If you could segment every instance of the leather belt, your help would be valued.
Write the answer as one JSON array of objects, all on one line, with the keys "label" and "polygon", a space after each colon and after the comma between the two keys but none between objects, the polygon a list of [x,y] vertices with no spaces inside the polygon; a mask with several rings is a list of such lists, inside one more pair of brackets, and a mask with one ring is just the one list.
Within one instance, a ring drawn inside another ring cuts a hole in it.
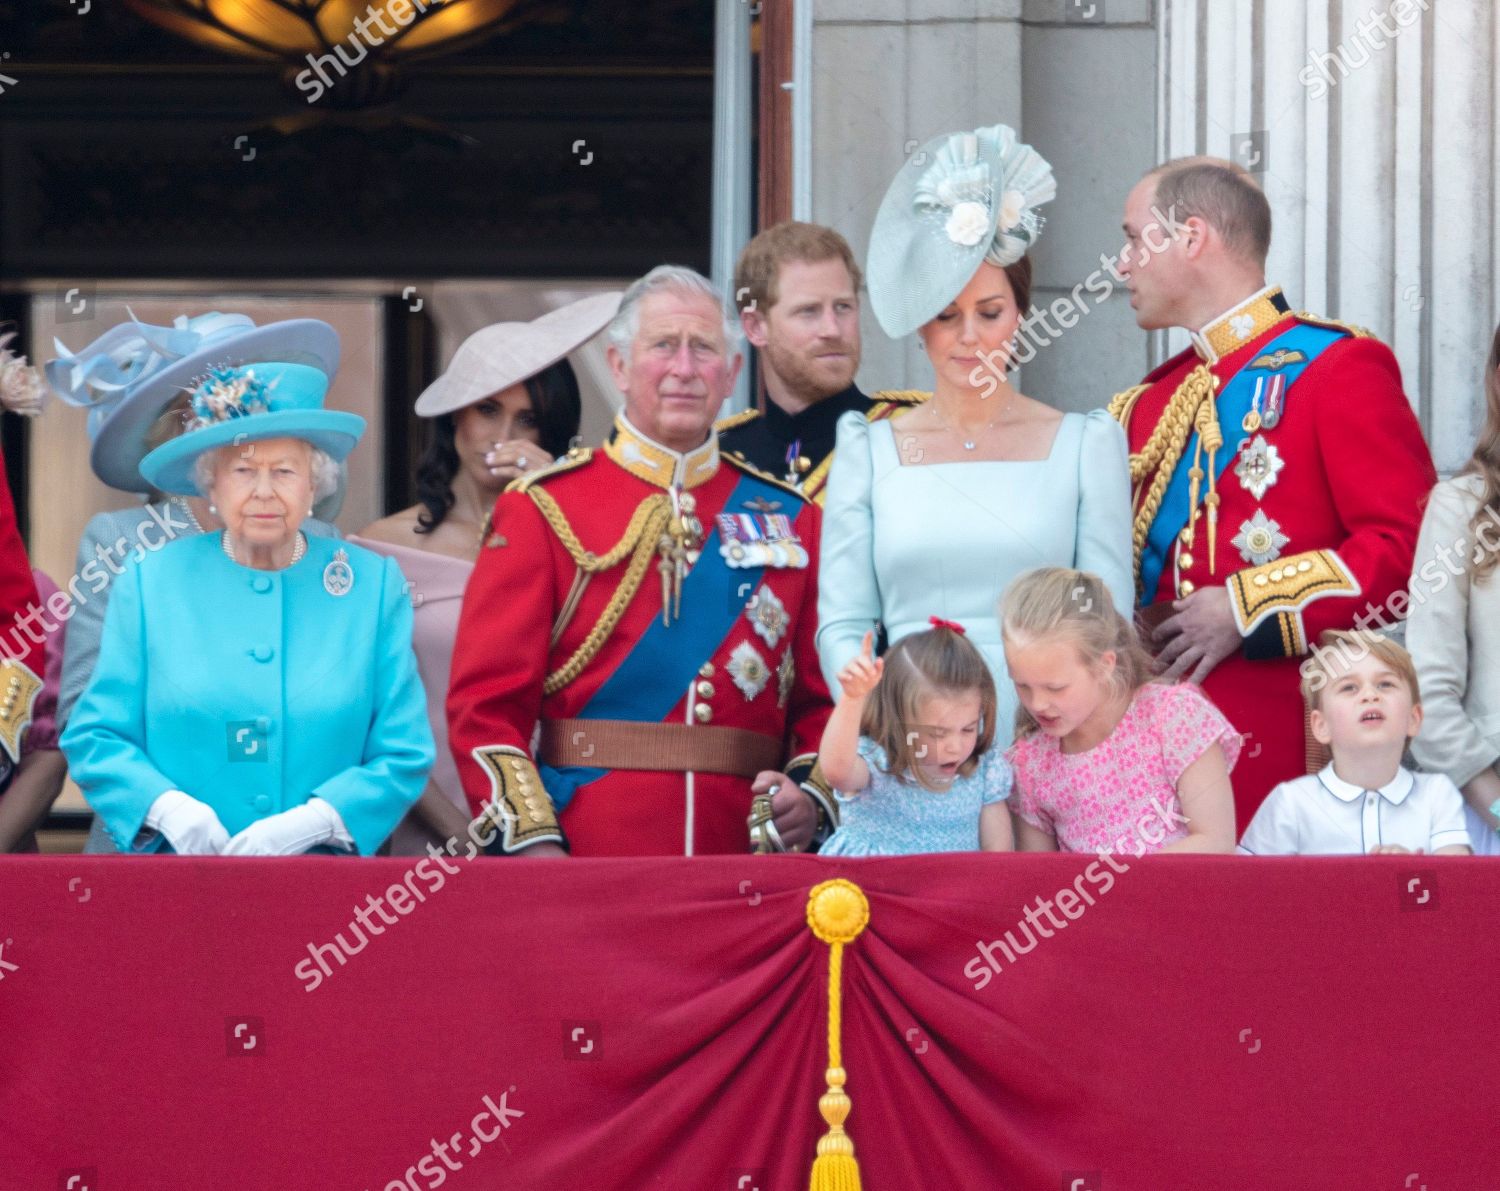
[{"label": "leather belt", "polygon": [[717,773],[752,778],[760,771],[780,769],[783,759],[782,740],[751,730],[718,726],[589,719],[555,719],[542,722],[539,758],[542,763],[556,767],[581,766],[608,769]]}]

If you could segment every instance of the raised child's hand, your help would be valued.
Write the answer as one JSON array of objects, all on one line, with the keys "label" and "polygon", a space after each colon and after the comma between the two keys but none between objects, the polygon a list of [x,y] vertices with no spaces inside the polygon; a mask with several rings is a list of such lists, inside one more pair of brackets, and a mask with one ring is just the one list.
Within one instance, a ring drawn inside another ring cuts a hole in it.
[{"label": "raised child's hand", "polygon": [[879,681],[883,672],[884,660],[874,656],[873,651],[874,632],[867,630],[863,640],[860,654],[850,661],[839,673],[838,677],[844,698],[864,699],[872,691]]}]

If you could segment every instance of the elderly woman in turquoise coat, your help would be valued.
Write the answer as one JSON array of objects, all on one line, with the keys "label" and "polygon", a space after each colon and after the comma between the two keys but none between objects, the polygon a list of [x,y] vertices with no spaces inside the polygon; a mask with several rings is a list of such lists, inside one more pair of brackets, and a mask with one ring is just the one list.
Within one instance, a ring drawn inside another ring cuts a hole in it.
[{"label": "elderly woman in turquoise coat", "polygon": [[374,852],[421,793],[435,754],[411,642],[412,605],[397,564],[359,547],[302,533],[300,526],[363,430],[362,418],[322,407],[329,375],[313,363],[264,362],[216,367],[193,388],[190,430],[152,451],[140,464],[145,479],[162,492],[207,495],[225,528],[170,543],[129,563],[113,584],[96,667],[61,740],[73,776],[121,851],[285,856],[315,850]]}]

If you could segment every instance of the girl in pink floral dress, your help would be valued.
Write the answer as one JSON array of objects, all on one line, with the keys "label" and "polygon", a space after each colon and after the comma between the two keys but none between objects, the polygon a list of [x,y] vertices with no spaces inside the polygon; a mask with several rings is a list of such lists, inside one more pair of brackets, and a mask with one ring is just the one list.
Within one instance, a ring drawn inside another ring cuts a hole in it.
[{"label": "girl in pink floral dress", "polygon": [[1196,685],[1153,682],[1154,662],[1137,639],[1133,625],[1118,613],[1100,577],[1067,568],[1043,568],[1016,579],[1002,598],[1001,627],[1007,666],[1019,698],[1015,743],[1007,753],[1014,771],[1019,849],[1142,855],[1148,852],[1233,852],[1236,820],[1229,773],[1240,751],[1241,738]]}]

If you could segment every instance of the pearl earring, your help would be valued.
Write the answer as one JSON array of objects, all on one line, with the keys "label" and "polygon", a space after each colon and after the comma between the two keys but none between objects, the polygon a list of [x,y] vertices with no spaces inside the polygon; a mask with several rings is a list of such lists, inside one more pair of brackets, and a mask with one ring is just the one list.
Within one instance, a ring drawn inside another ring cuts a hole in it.
[{"label": "pearl earring", "polygon": [[209,513],[216,515],[218,511],[216,505],[210,503],[209,508]]}]

